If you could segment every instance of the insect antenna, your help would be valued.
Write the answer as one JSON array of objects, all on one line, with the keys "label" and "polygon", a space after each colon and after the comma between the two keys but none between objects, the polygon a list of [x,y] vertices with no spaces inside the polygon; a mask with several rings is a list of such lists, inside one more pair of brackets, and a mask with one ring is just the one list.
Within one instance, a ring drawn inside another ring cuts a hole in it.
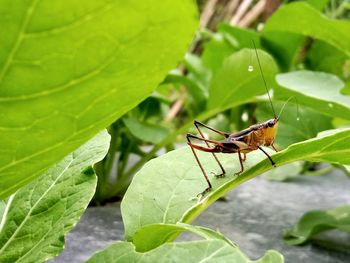
[{"label": "insect antenna", "polygon": [[297,111],[297,119],[299,122],[299,107],[298,102],[295,96],[292,96],[288,98],[288,99],[283,105],[278,115],[278,119],[279,119],[285,107],[289,102],[292,99],[294,99],[296,103]]},{"label": "insect antenna", "polygon": [[267,92],[268,96],[271,106],[274,116],[275,120],[276,119],[278,118],[275,111],[271,98],[264,75],[262,69],[260,61],[257,50],[254,40],[252,40],[252,41],[254,48],[258,63],[262,79],[263,79],[264,85]]}]

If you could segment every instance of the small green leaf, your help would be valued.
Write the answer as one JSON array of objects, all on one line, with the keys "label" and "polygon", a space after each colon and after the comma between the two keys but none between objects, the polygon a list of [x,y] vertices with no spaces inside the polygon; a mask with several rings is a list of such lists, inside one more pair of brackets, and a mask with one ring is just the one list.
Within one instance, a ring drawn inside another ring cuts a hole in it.
[{"label": "small green leaf", "polygon": [[282,6],[272,15],[265,25],[264,32],[277,31],[289,32],[312,37],[326,42],[336,47],[350,57],[350,36],[349,32],[350,28],[350,22],[345,20],[340,20],[330,19],[325,16],[319,11],[306,3],[297,2]]},{"label": "small green leaf", "polygon": [[168,129],[159,125],[151,124],[152,123],[143,122],[134,117],[124,117],[123,120],[124,124],[135,137],[142,140],[146,142],[149,142],[155,144],[159,142],[165,138],[169,133]]},{"label": "small green leaf", "polygon": [[145,252],[155,248],[167,242],[173,241],[181,232],[185,231],[189,231],[198,235],[206,239],[219,239],[224,241],[228,243],[229,245],[236,246],[235,244],[220,233],[217,232],[208,228],[197,226],[187,225],[189,224],[176,223],[178,224],[154,224],[148,225],[142,228],[136,232],[134,237],[133,242],[138,252]]},{"label": "small green leaf", "polygon": [[350,206],[343,206],[339,207],[325,211],[311,211],[304,214],[296,225],[290,230],[285,233],[284,238],[285,242],[290,245],[300,245],[312,239],[313,237],[321,232],[333,229],[336,229],[341,231],[350,232]]},{"label": "small green leaf", "polygon": [[[196,196],[205,189],[207,185],[191,151],[188,146],[168,153],[150,161],[136,174],[121,203],[121,207],[127,240],[132,240],[135,232],[146,225],[158,223],[169,223],[174,224],[178,222],[189,223],[193,220],[212,203],[240,184],[273,168],[263,153],[259,151],[254,151],[248,154],[244,164],[245,170],[240,176],[232,175],[240,169],[237,154],[219,154],[218,157],[228,173],[225,178],[216,179],[209,172],[220,172],[220,168],[210,154],[198,151],[199,158],[213,185],[213,190],[200,200]],[[272,155],[273,151],[268,151],[278,166],[300,160],[319,162],[326,162],[346,164],[350,165],[350,129],[341,129],[324,132],[318,137],[291,145],[286,149]]]},{"label": "small green leaf", "polygon": [[291,96],[296,97],[299,104],[304,105],[324,114],[333,117],[337,117],[349,120],[350,118],[350,96],[342,95],[340,92],[344,85],[344,83],[337,76],[325,73],[308,71],[296,71],[277,75],[276,78],[277,83],[281,86],[276,92],[276,99],[283,100]]},{"label": "small green leaf", "polygon": [[207,98],[208,94],[207,90],[202,87],[196,80],[196,79],[191,78],[187,75],[183,75],[183,73],[179,70],[172,70],[167,76],[165,80],[164,80],[162,84],[170,84],[168,83],[182,85],[186,86],[189,93],[197,103],[201,103],[203,104]]},{"label": "small green leaf", "polygon": [[230,245],[222,240],[203,240],[198,241],[175,243],[168,243],[148,252],[144,253],[136,252],[133,244],[128,242],[116,242],[103,251],[99,252],[87,261],[87,263],[127,263],[131,262],[146,263],[162,262],[167,263],[197,262],[220,263],[234,262],[241,263],[283,263],[284,261],[283,256],[277,252],[272,250],[267,252],[263,257],[256,261],[251,261],[237,248]]},{"label": "small green leaf", "polygon": [[166,0],[161,1],[151,0],[137,1],[112,0],[88,1],[73,0],[49,1],[21,1],[15,4],[10,0],[0,0],[0,27],[7,32],[0,34],[0,155],[0,199],[6,197],[47,170],[54,164],[139,103],[149,95],[163,79],[167,72],[176,66],[187,50],[198,24],[196,5],[193,0],[182,0],[178,1]]},{"label": "small green leaf", "polygon": [[96,175],[92,169],[91,165],[101,160],[106,154],[108,150],[110,137],[106,131],[103,131],[78,149],[70,154],[64,159],[41,176],[12,195],[7,203],[7,212],[3,221],[0,236],[0,262],[42,262],[57,255],[63,250],[64,244],[64,235],[74,227],[85,210],[95,191],[96,183]]}]

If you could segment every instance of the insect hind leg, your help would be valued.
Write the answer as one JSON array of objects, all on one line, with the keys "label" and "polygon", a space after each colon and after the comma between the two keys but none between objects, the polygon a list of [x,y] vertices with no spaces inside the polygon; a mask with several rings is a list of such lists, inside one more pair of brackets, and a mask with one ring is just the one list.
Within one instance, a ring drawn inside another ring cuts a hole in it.
[{"label": "insect hind leg", "polygon": [[[194,124],[199,133],[201,137],[201,138],[205,139],[205,138],[199,126],[200,125],[221,135],[227,138],[228,136],[228,134],[224,132],[222,132],[204,124],[196,120],[195,119]],[[216,174],[212,172],[216,178],[224,177],[226,173],[226,172],[218,158],[213,151],[212,154],[214,158],[219,166],[222,172],[221,174]],[[208,148],[209,146],[210,148],[208,141],[204,140],[204,141]]]},{"label": "insect hind leg", "polygon": [[208,187],[202,192],[197,195],[198,196],[203,196],[212,189],[212,186],[206,173],[196,153],[194,149],[195,149],[195,145],[191,142],[190,138],[195,138],[197,137],[190,134],[187,134],[186,139],[187,137],[188,145],[189,145],[194,156],[199,166],[206,181],[208,185]]}]

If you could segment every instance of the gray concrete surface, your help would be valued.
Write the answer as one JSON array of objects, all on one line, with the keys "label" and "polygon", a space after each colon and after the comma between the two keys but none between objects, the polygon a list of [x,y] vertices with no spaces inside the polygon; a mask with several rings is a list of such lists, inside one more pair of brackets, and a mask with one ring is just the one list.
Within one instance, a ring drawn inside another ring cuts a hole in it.
[{"label": "gray concrete surface", "polygon": [[[286,263],[343,263],[350,262],[350,235],[333,231],[322,236],[325,242],[331,240],[335,242],[335,249],[326,249],[314,244],[298,247],[285,246],[281,238],[284,230],[290,228],[299,218],[303,213],[312,209],[327,209],[346,204],[350,204],[350,180],[340,172],[335,172],[331,174],[316,177],[304,176],[287,183],[279,182],[269,182],[259,177],[243,184],[229,194],[226,202],[216,202],[197,219],[194,224],[217,229],[239,245],[242,250],[253,259],[260,257],[267,249],[276,249],[284,255]],[[94,207],[88,208],[83,217],[74,230],[68,235],[64,252],[51,262],[59,263],[68,262],[83,262],[98,250],[102,249],[114,241],[123,239],[123,227],[118,203],[104,207]],[[186,234],[180,237],[181,240],[189,240],[194,237]],[[337,251],[342,247],[343,251]]]}]

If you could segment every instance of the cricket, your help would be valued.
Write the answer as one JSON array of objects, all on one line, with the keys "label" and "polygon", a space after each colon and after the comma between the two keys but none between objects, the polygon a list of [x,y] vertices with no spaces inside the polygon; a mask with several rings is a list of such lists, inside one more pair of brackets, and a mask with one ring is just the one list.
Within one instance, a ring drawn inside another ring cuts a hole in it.
[{"label": "cricket", "polygon": [[[226,172],[215,153],[237,153],[240,164],[240,171],[236,172],[235,175],[241,174],[244,170],[243,162],[246,160],[246,154],[252,151],[259,150],[265,154],[271,163],[271,165],[275,167],[275,163],[271,157],[262,147],[263,146],[271,147],[273,149],[277,152],[277,150],[274,143],[277,132],[279,119],[280,114],[277,116],[271,99],[258,54],[254,41],[253,43],[254,48],[260,71],[261,76],[270,102],[274,117],[264,122],[252,125],[244,130],[237,132],[223,132],[209,126],[195,119],[194,124],[200,136],[198,136],[191,134],[187,134],[186,138],[195,158],[208,185],[206,189],[197,196],[203,196],[212,189],[212,185],[197,155],[195,150],[211,153],[214,158],[221,169],[221,173],[217,174],[213,175],[218,178],[225,176]],[[214,140],[206,139],[201,129],[201,128],[205,128],[214,132],[224,137],[223,140],[218,141]],[[195,144],[191,141],[194,139],[205,143],[206,146]]]}]

